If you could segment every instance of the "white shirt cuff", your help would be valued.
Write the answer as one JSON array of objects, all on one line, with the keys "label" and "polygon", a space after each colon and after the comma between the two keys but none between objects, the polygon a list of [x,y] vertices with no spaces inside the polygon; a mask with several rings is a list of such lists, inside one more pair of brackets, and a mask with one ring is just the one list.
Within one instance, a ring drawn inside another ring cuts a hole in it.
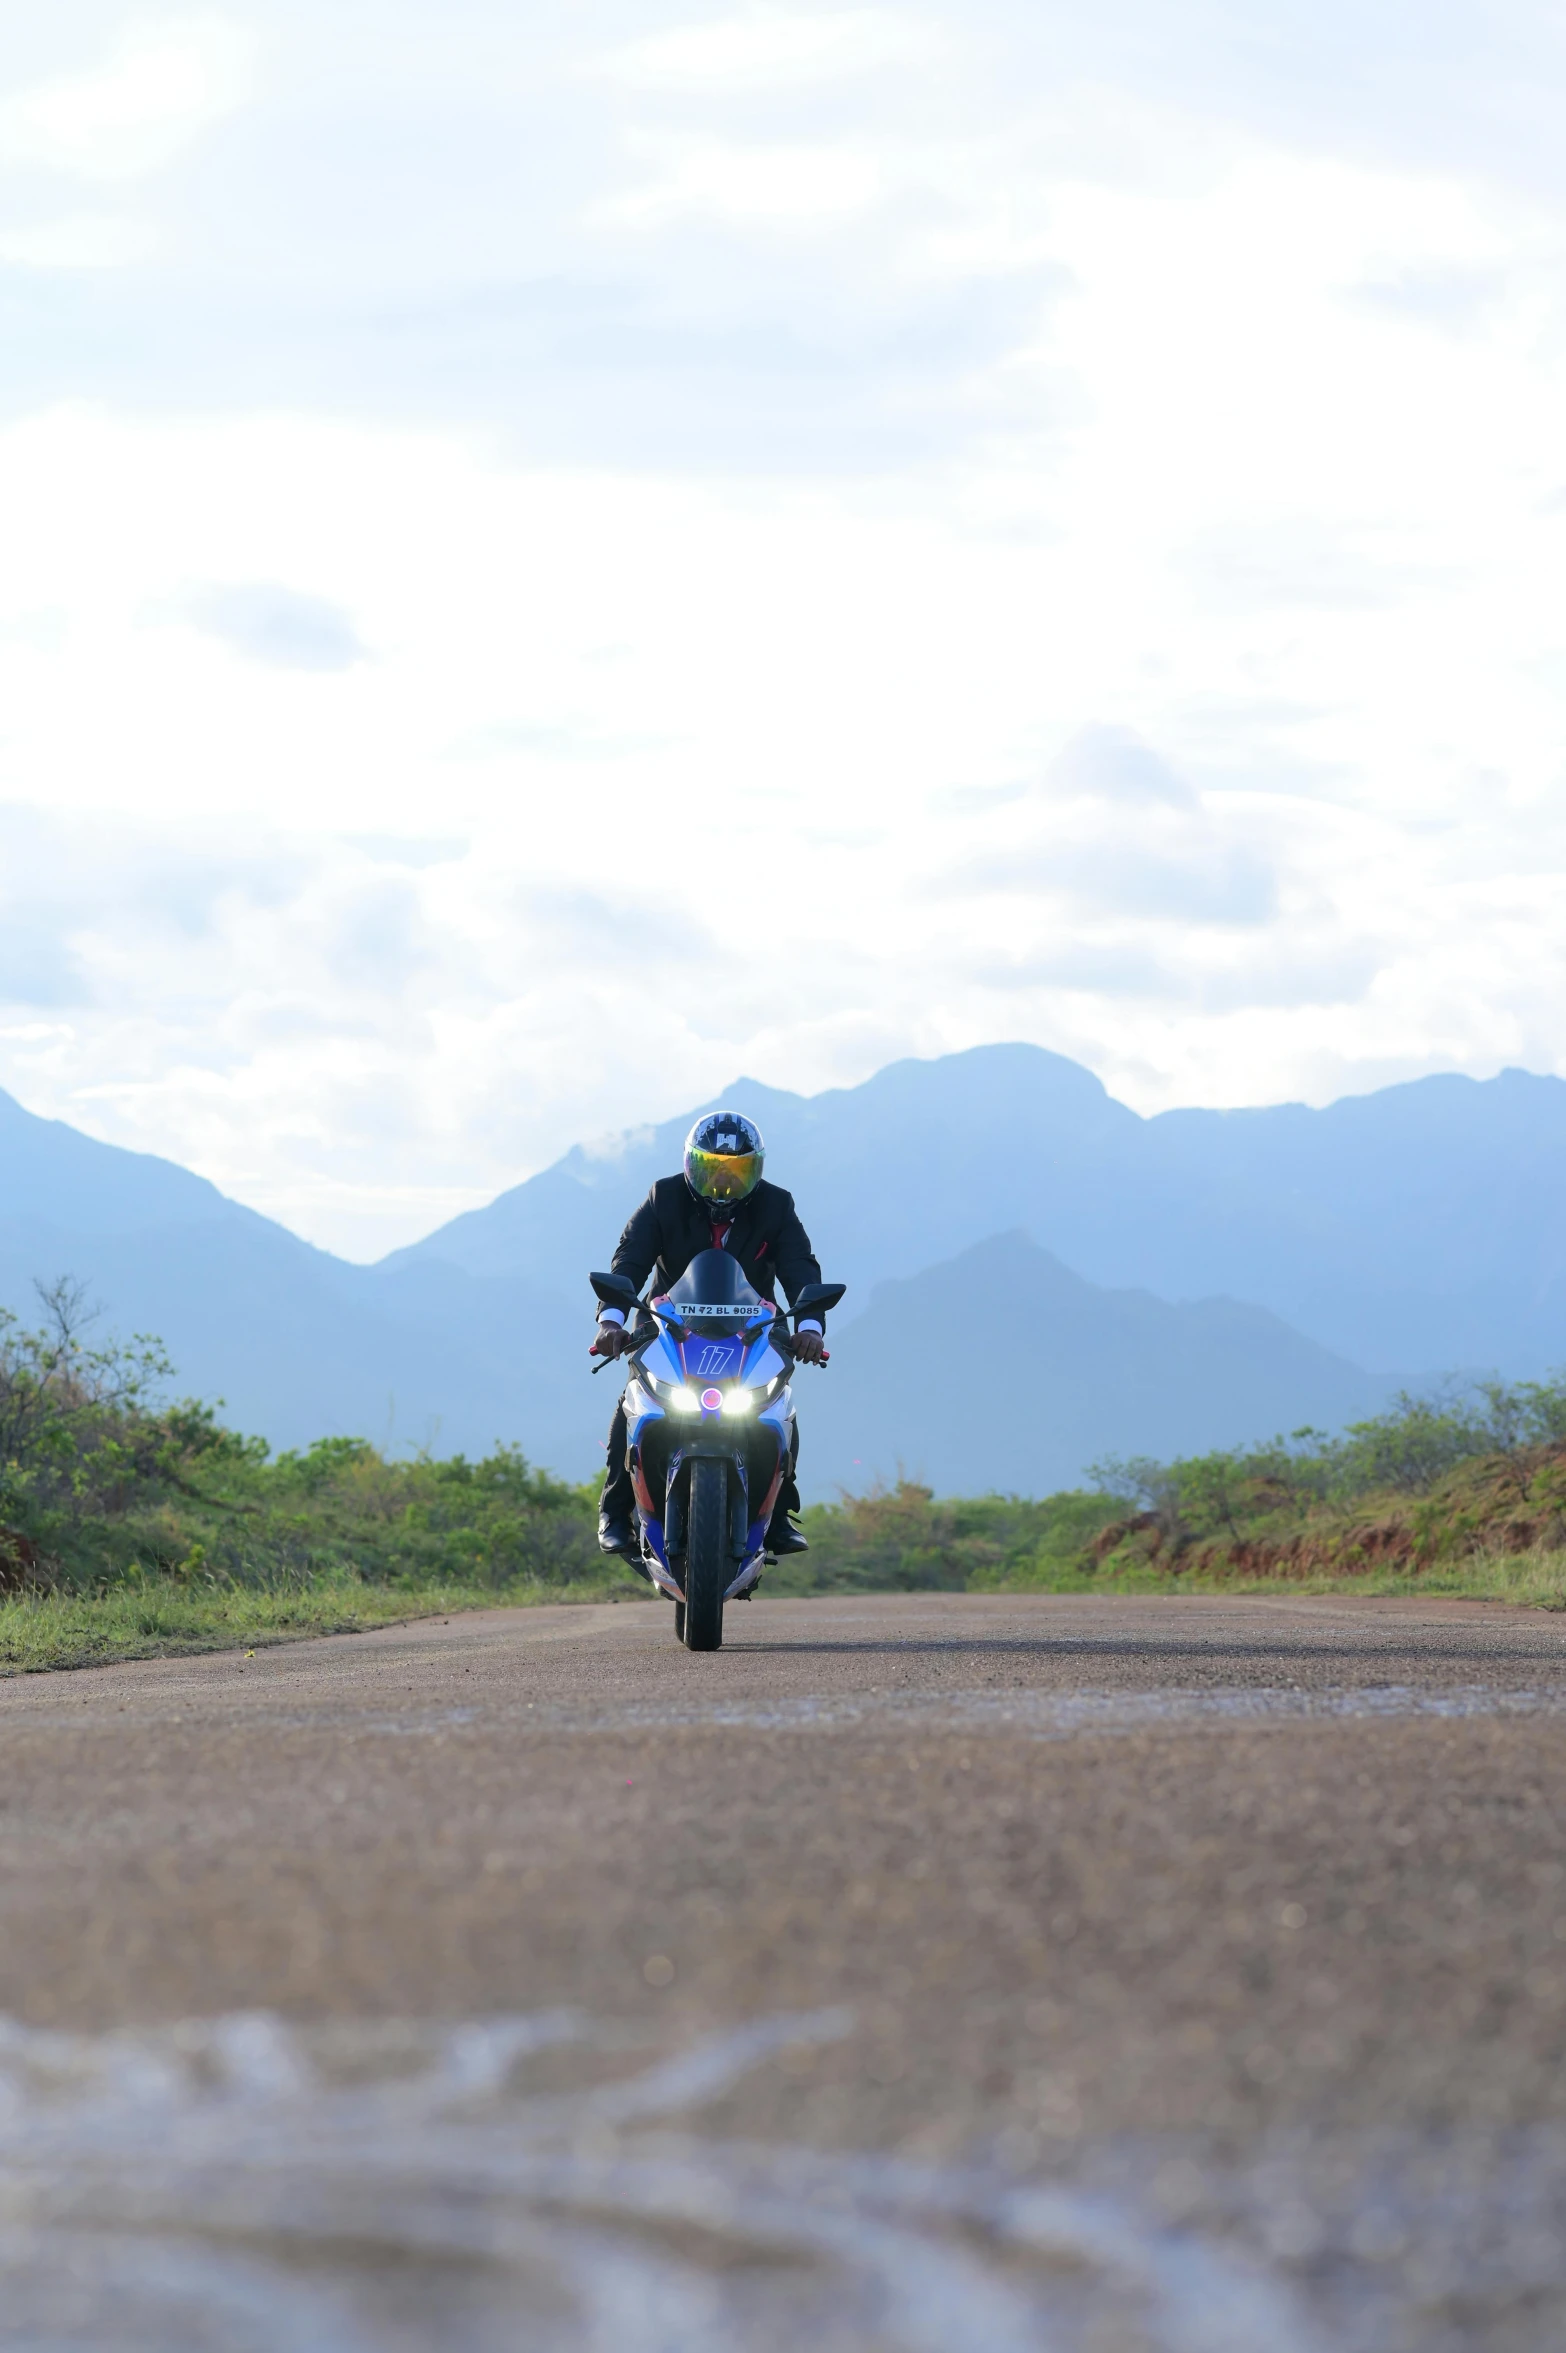
[{"label": "white shirt cuff", "polygon": [[600,1308],[598,1319],[599,1323],[608,1323],[623,1327],[625,1320],[625,1312],[619,1309],[605,1306]]},{"label": "white shirt cuff", "polygon": [[813,1332],[819,1334],[823,1332],[824,1327],[818,1322],[808,1319],[803,1319],[797,1326],[798,1332]]}]

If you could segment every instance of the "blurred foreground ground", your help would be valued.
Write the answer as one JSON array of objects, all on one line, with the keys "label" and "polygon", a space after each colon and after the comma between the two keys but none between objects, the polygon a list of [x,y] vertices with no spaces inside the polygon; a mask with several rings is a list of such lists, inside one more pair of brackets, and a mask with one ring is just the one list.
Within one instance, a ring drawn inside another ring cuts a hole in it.
[{"label": "blurred foreground ground", "polygon": [[0,1689],[0,2096],[0,2343],[33,2347],[618,2348],[1011,2346],[1109,2349],[1556,2348],[1566,2337],[1566,1623],[1476,1603],[932,1596],[735,1606],[723,1653],[687,1656],[659,1605],[505,1611],[273,1650],[16,1680]]}]

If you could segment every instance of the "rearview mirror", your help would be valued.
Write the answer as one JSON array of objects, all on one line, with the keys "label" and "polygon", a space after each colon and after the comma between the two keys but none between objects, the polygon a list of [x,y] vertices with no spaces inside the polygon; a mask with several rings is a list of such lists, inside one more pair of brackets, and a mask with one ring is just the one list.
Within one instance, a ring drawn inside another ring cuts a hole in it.
[{"label": "rearview mirror", "polygon": [[640,1304],[636,1287],[626,1278],[615,1273],[593,1272],[589,1277],[591,1285],[601,1303],[629,1311]]},{"label": "rearview mirror", "polygon": [[812,1283],[803,1287],[792,1303],[790,1312],[796,1317],[813,1311],[823,1313],[835,1307],[846,1293],[847,1285],[843,1283]]}]

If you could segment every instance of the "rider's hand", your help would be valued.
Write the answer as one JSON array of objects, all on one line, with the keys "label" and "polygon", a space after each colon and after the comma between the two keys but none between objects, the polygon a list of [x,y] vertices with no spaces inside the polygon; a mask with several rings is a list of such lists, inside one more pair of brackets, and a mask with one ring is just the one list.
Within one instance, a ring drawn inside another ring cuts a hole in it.
[{"label": "rider's hand", "polygon": [[630,1346],[629,1334],[623,1325],[606,1321],[598,1323],[589,1353],[613,1361]]},{"label": "rider's hand", "polygon": [[828,1353],[821,1332],[801,1330],[794,1336],[793,1345],[794,1355],[797,1361],[814,1365],[821,1365],[828,1361]]}]

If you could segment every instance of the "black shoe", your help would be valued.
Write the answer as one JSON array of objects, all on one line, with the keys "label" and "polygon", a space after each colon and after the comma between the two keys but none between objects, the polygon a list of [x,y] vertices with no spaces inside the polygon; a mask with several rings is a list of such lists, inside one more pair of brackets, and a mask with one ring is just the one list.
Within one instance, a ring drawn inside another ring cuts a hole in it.
[{"label": "black shoe", "polygon": [[786,1514],[778,1513],[769,1527],[765,1540],[765,1550],[776,1558],[806,1552],[809,1548],[808,1539],[791,1523]]},{"label": "black shoe", "polygon": [[627,1515],[603,1515],[598,1522],[598,1543],[602,1552],[612,1555],[639,1555],[640,1546]]}]

